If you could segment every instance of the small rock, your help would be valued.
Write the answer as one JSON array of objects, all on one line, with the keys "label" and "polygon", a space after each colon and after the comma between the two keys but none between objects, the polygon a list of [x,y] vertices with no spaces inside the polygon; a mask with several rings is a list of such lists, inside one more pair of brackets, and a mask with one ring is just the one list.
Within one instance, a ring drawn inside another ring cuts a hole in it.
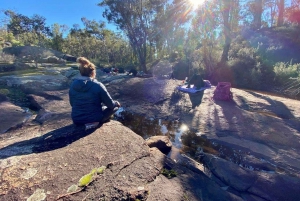
[{"label": "small rock", "polygon": [[29,201],[41,201],[45,200],[46,196],[45,191],[44,193],[44,189],[38,189],[26,200]]},{"label": "small rock", "polygon": [[151,147],[155,147],[159,149],[161,152],[166,154],[167,153],[171,150],[172,146],[172,142],[170,140],[167,136],[154,136],[150,137],[150,138],[146,140],[146,144],[151,148]]}]

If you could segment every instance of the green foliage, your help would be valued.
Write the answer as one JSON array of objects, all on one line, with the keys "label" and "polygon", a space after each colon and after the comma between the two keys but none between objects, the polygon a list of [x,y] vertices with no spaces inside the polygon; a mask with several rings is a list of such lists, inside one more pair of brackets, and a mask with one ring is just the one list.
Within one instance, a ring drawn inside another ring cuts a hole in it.
[{"label": "green foliage", "polygon": [[103,174],[103,173],[106,168],[105,166],[101,166],[101,167],[97,169],[97,174]]},{"label": "green foliage", "polygon": [[13,63],[15,60],[15,56],[13,55],[7,54],[3,52],[0,52],[0,63]]},{"label": "green foliage", "polygon": [[105,166],[102,166],[98,168],[94,168],[91,172],[87,174],[82,177],[81,178],[79,181],[78,186],[81,187],[87,186],[87,185],[93,181],[93,177],[98,174],[103,174],[103,173],[106,168]]},{"label": "green foliage", "polygon": [[77,192],[76,191],[78,190],[78,186],[74,184],[67,189],[67,193]]},{"label": "green foliage", "polygon": [[185,78],[189,76],[189,67],[188,63],[183,61],[180,61],[174,64],[174,68],[173,73],[175,78],[180,80],[184,80]]},{"label": "green foliage", "polygon": [[210,75],[214,72],[220,57],[222,53],[221,49],[211,43],[206,42],[208,41],[203,41],[203,42],[200,48],[194,51],[191,56],[191,64],[190,75],[193,73],[197,73],[201,74],[205,77]]},{"label": "green foliage", "polygon": [[274,71],[276,75],[275,78],[276,83],[279,84],[283,84],[290,78],[300,78],[300,63],[296,64],[285,63],[283,62],[278,62],[280,63],[276,63],[274,67]]},{"label": "green foliage", "polygon": [[184,201],[189,201],[190,200],[187,194],[185,192],[182,198]]},{"label": "green foliage", "polygon": [[147,72],[146,66],[147,52],[147,48],[148,44],[157,42],[158,40],[157,36],[161,35],[154,31],[161,31],[154,28],[154,25],[156,21],[158,16],[163,13],[166,0],[160,1],[152,1],[148,0],[140,1],[133,1],[129,3],[125,1],[103,0],[97,5],[105,7],[103,15],[109,22],[112,22],[126,34],[130,42],[130,44],[135,53],[138,57],[140,65],[140,70]]},{"label": "green foliage", "polygon": [[261,81],[261,74],[259,69],[254,67],[256,66],[256,65],[254,60],[240,59],[229,60],[228,65],[229,67],[233,73],[233,80],[231,81],[235,86],[243,88],[256,88],[260,85]]},{"label": "green foliage", "polygon": [[87,174],[82,177],[81,178],[79,181],[78,186],[80,187],[87,186],[92,180],[94,174],[92,173],[88,173],[90,174]]},{"label": "green foliage", "polygon": [[7,89],[2,89],[4,88],[0,89],[0,94],[7,96],[9,94],[9,90]]},{"label": "green foliage", "polygon": [[170,61],[170,62],[174,62],[179,59],[179,53],[176,51],[175,51],[171,53],[169,57]]},{"label": "green foliage", "polygon": [[170,179],[177,176],[177,172],[176,171],[172,169],[170,170],[164,168],[161,170],[161,174],[162,174],[168,178],[169,179]]},{"label": "green foliage", "polygon": [[43,34],[49,34],[50,29],[46,25],[45,18],[41,16],[37,15],[33,15],[31,18],[21,14],[14,12],[10,10],[6,10],[5,9],[4,14],[10,18],[10,22],[7,26],[8,30],[10,31],[15,35],[26,33],[35,33],[40,35]]},{"label": "green foliage", "polygon": [[27,102],[28,100],[25,93],[20,89],[18,88],[8,88],[7,86],[1,85],[0,86],[0,94],[2,94],[8,97],[10,101],[17,105],[22,104]]}]

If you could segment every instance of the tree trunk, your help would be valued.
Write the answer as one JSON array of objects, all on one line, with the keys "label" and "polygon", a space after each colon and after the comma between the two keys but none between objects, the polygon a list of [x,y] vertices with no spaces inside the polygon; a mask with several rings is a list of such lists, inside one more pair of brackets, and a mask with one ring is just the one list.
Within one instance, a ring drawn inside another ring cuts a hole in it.
[{"label": "tree trunk", "polygon": [[231,40],[232,39],[227,38],[229,39],[225,39],[225,41],[228,41],[224,43],[226,44],[224,45],[222,54],[221,58],[221,62],[222,64],[226,62],[227,60],[228,62],[228,53],[230,48]]},{"label": "tree trunk", "polygon": [[279,0],[278,9],[278,15],[277,26],[281,26],[283,25],[283,21],[284,7],[284,0]]},{"label": "tree trunk", "polygon": [[223,27],[223,32],[225,39],[225,43],[224,45],[222,54],[221,59],[221,63],[226,63],[224,62],[228,61],[228,54],[230,46],[231,40],[231,29],[229,21],[229,17],[231,2],[232,1],[224,0],[224,8],[222,13],[223,15],[223,23],[224,29]]},{"label": "tree trunk", "polygon": [[254,14],[253,12],[254,17],[253,22],[253,27],[256,29],[260,29],[261,27],[261,19],[263,8],[262,4],[262,0],[255,0],[254,5],[254,12],[253,10]]}]

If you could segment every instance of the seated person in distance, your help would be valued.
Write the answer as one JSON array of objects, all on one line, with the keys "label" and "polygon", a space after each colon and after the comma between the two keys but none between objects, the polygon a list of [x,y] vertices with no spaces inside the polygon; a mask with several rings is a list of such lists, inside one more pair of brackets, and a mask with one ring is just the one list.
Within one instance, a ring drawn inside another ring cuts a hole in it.
[{"label": "seated person in distance", "polygon": [[[79,125],[96,122],[104,123],[104,122],[108,121],[112,114],[114,114],[121,105],[118,101],[114,101],[111,97],[105,86],[100,82],[95,79],[96,73],[96,69],[94,64],[84,57],[80,57],[76,60],[79,64],[79,69],[81,76],[75,78],[71,85],[69,92],[69,97],[70,103],[72,107],[72,111],[71,116],[74,124]],[[105,106],[101,107],[103,103]]]},{"label": "seated person in distance", "polygon": [[132,73],[133,76],[136,76],[138,72],[136,71],[138,70],[132,69],[128,72],[128,76],[129,75]]},{"label": "seated person in distance", "polygon": [[190,88],[191,86],[192,83],[194,86],[194,88],[199,89],[205,86],[205,83],[201,75],[197,74],[194,74],[191,78],[187,83],[188,84],[187,88]]}]

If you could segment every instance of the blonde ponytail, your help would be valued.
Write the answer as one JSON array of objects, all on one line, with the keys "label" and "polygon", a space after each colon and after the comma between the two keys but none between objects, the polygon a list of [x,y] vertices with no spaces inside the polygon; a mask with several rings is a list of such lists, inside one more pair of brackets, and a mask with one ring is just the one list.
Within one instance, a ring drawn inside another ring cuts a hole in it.
[{"label": "blonde ponytail", "polygon": [[79,69],[81,75],[84,76],[91,77],[93,75],[93,71],[95,71],[95,65],[89,61],[89,60],[84,57],[78,57],[76,62],[80,64]]}]

